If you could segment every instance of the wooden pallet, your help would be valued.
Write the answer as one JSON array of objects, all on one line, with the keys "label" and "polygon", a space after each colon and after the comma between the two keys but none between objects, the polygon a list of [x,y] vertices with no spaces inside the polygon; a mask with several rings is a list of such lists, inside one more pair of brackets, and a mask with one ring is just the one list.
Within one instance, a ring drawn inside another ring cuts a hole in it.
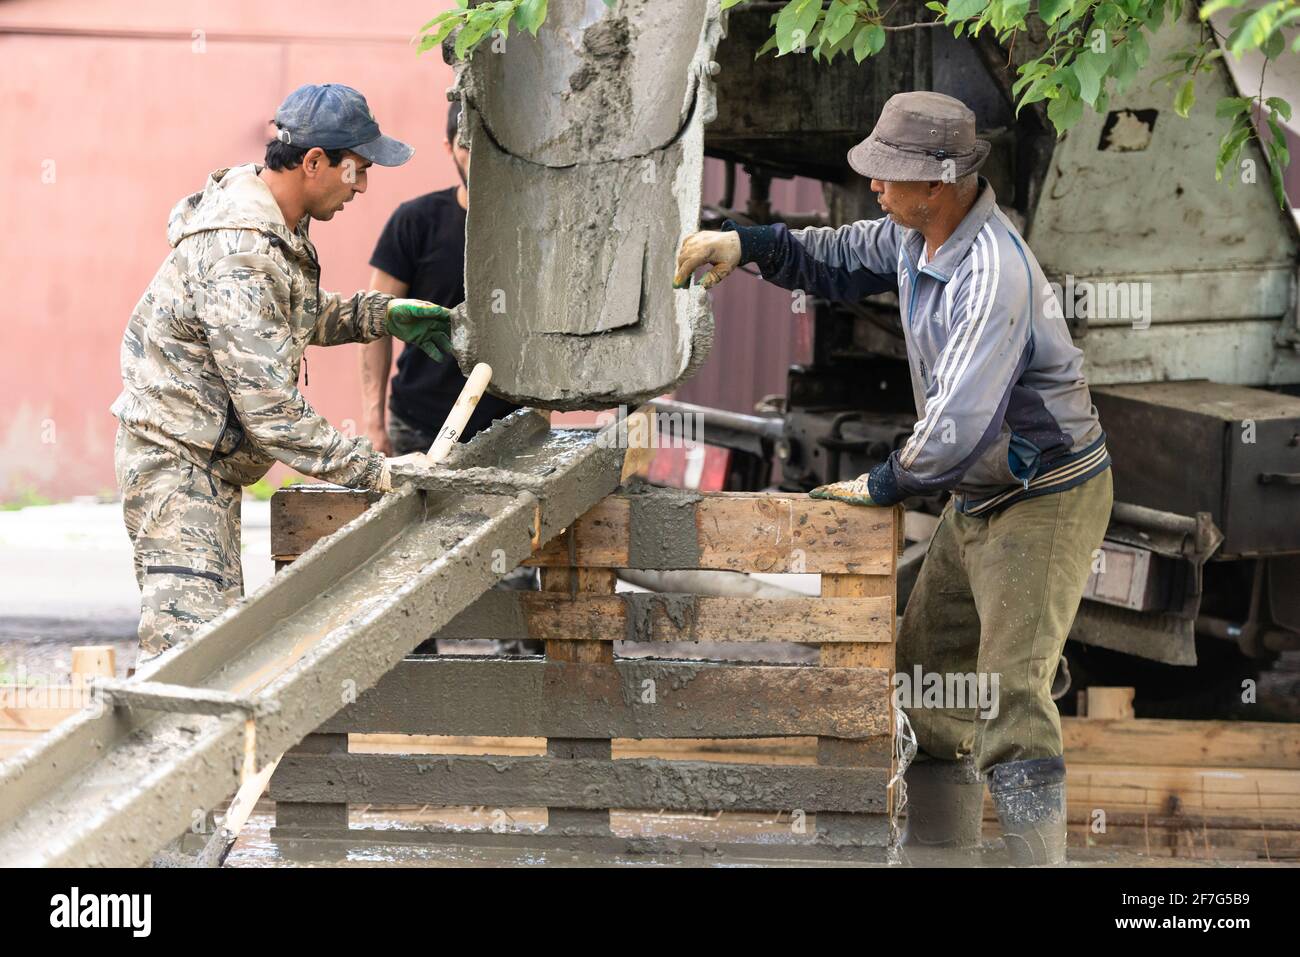
[{"label": "wooden pallet", "polygon": [[[540,592],[493,591],[439,634],[445,638],[525,637],[545,643],[544,658],[412,656],[284,757],[269,787],[277,808],[274,840],[355,840],[347,822],[349,804],[548,808],[542,832],[364,832],[365,840],[422,840],[626,853],[689,852],[885,861],[895,842],[890,781],[894,770],[891,677],[894,662],[895,566],[901,540],[901,510],[860,508],[784,494],[718,493],[691,496],[667,489],[611,495],[529,560],[542,570]],[[610,829],[610,810],[775,811],[791,822],[789,840],[722,847],[673,838],[618,835]],[[820,597],[777,599],[615,593],[618,568],[816,573],[822,578]],[[288,488],[272,499],[272,553],[285,563],[368,505],[364,494]],[[611,739],[815,738],[816,762],[754,762],[612,756]],[[614,641],[632,638],[652,642],[797,642],[820,647],[819,666],[614,657]],[[351,752],[349,734],[460,735],[545,738],[545,753],[504,755]]]}]

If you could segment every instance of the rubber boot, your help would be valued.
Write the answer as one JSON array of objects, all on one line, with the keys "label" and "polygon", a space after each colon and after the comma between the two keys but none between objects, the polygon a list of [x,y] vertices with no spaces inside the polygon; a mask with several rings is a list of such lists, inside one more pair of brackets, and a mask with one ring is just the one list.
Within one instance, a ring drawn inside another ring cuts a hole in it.
[{"label": "rubber boot", "polygon": [[1013,866],[1063,865],[1066,858],[1066,817],[1065,764],[1062,756],[1003,763],[991,768],[988,775],[989,789],[1003,832],[1004,840]]},{"label": "rubber boot", "polygon": [[953,761],[917,757],[904,773],[906,789],[906,824],[902,840],[904,845],[961,848],[974,848],[980,845],[984,785],[971,757]]}]

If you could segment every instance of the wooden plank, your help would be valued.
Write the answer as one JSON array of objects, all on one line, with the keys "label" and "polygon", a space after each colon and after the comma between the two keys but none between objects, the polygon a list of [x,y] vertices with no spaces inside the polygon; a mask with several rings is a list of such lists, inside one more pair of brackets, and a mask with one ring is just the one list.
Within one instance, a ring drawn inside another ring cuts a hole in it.
[{"label": "wooden plank", "polygon": [[1067,800],[1072,807],[1101,808],[1109,812],[1147,811],[1162,814],[1188,814],[1248,816],[1258,820],[1300,820],[1300,770],[1172,767],[1156,765],[1134,767],[1095,765],[1067,762]]},{"label": "wooden plank", "polygon": [[[1300,724],[1254,722],[1141,719],[1109,722],[1065,717],[1061,719],[1067,766],[1128,765],[1231,769],[1259,769],[1300,770]],[[748,739],[614,739],[614,756],[710,755],[712,760],[780,760],[784,763],[816,761],[816,739],[807,736]],[[433,736],[391,735],[352,735],[352,750],[416,751],[458,753],[545,753],[543,737]]]},{"label": "wooden plank", "polygon": [[71,672],[82,677],[97,676],[112,678],[116,675],[115,647],[111,645],[96,645],[94,646],[77,646],[72,649],[71,658]]},{"label": "wooden plank", "polygon": [[[612,758],[657,757],[684,760],[703,760],[742,763],[816,764],[816,738],[775,737],[755,739],[611,739]],[[351,734],[349,738],[349,752],[354,753],[462,754],[497,754],[542,755],[546,753],[546,739],[540,737],[461,736],[387,734]]]},{"label": "wooden plank", "polygon": [[1147,856],[1180,859],[1218,861],[1294,861],[1300,858],[1300,831],[1263,828],[1164,827],[1155,824],[1109,825],[1104,832],[1094,832],[1084,823],[1069,826],[1067,833],[1068,847],[1128,848]]},{"label": "wooden plank", "polygon": [[[704,841],[657,835],[566,836],[561,838],[533,831],[495,831],[478,829],[411,827],[333,829],[273,827],[270,838],[309,858],[316,853],[328,855],[326,859],[338,860],[341,849],[387,845],[451,845],[470,848],[506,848],[524,851],[554,851],[566,854],[602,855],[612,864],[615,857],[624,858],[631,855],[643,861],[662,854],[675,862],[695,860],[711,864],[740,864],[759,861],[777,861],[782,863],[821,862],[844,864],[888,864],[887,837],[880,837],[876,846],[838,847],[814,843],[806,839],[771,839],[766,834],[763,842],[728,843],[714,840]],[[882,815],[870,816],[879,834],[887,834],[890,822]]]},{"label": "wooden plank", "polygon": [[[575,604],[580,600],[603,599],[613,595],[618,580],[614,569],[561,567],[540,569],[541,591],[552,599]],[[564,802],[548,803],[547,832],[556,835],[576,835],[607,836],[611,833],[608,806],[592,807]],[[613,642],[574,641],[569,638],[587,637],[585,630],[551,633],[544,644],[547,661],[594,664],[606,671],[613,666]],[[611,759],[611,742],[605,733],[588,738],[547,737],[547,756],[555,761],[606,760]],[[567,529],[556,539],[567,549],[573,545],[572,529]]]},{"label": "wooden plank", "polygon": [[820,660],[822,666],[875,668],[887,670],[892,676],[895,657],[895,582],[892,573],[888,576],[840,575],[822,575],[822,595],[824,599],[873,601],[877,607],[885,606],[881,612],[879,628],[884,634],[884,641],[860,641],[847,644],[827,643],[822,646]]},{"label": "wooden plank", "polygon": [[1078,692],[1081,716],[1090,720],[1130,720],[1135,718],[1134,703],[1135,689],[1131,687],[1110,687],[1094,686],[1082,691]]},{"label": "wooden plank", "polygon": [[[684,565],[679,557],[633,566],[629,556],[645,535],[653,536],[656,517],[681,507],[679,492],[677,506],[654,501],[655,492],[638,497],[650,503],[640,511],[637,526],[633,527],[629,494],[609,495],[574,524],[575,547],[554,539],[527,563],[557,568],[574,564],[584,567],[704,568],[754,572],[884,574],[892,563],[886,556],[895,549],[901,526],[895,509],[868,509],[791,494],[745,493],[710,493],[687,502],[696,530],[698,555]],[[324,486],[302,486],[279,491],[272,497],[272,557],[278,561],[290,561],[369,507],[375,495]],[[651,549],[641,548],[641,554],[654,554]]]},{"label": "wooden plank", "polygon": [[[505,594],[522,605],[527,637],[544,640],[581,636],[589,640],[737,642],[767,641],[812,643],[847,642],[889,642],[892,601],[887,598],[739,598],[657,593],[623,593],[603,596],[519,592]],[[543,573],[561,570],[544,568]]]},{"label": "wooden plank", "polygon": [[320,731],[366,733],[388,732],[586,738],[608,737],[635,738],[763,737],[822,734],[845,738],[867,738],[888,733],[889,678],[884,670],[870,669],[619,659],[611,665],[440,656],[404,660],[361,697],[321,727]]},{"label": "wooden plank", "polygon": [[0,730],[30,731],[43,732],[51,729],[84,708],[96,706],[97,699],[92,697],[91,687],[81,675],[73,675],[71,683],[66,685],[0,685]]},{"label": "wooden plank", "polygon": [[[558,593],[557,598],[534,594],[529,598],[543,601],[562,601],[576,606],[580,596],[591,594],[604,598],[613,594],[617,580],[616,570],[606,568],[563,568],[543,568],[540,574],[542,593]],[[612,645],[604,642],[586,640],[585,631],[574,631],[567,635],[553,634],[546,637],[546,656],[548,660],[568,662],[612,665],[614,659]],[[572,530],[567,530],[556,539],[562,544],[571,541]]]},{"label": "wooden plank", "polygon": [[366,754],[328,755],[286,754],[271,784],[270,796],[278,801],[456,805],[469,804],[498,807],[552,806],[595,809],[734,810],[775,811],[796,809],[877,814],[885,810],[888,771],[877,768],[830,768],[633,759],[615,761],[523,756],[445,756]]},{"label": "wooden plank", "polygon": [[1061,720],[1067,763],[1120,764],[1231,768],[1268,768],[1300,770],[1300,724],[1257,722],[1164,720],[1153,719],[1111,720],[1066,717]]},{"label": "wooden plank", "polygon": [[[348,824],[348,807],[346,801],[319,801],[297,802],[287,799],[275,801],[275,823],[279,827],[318,828],[346,828]],[[346,756],[348,751],[348,736],[344,734],[310,734],[283,756],[271,777],[269,785],[270,792],[274,793],[275,783],[282,773],[285,762],[291,758],[299,757],[328,758]]]},{"label": "wooden plank", "polygon": [[[892,677],[895,663],[895,578],[898,550],[894,546],[885,557],[884,574],[877,576],[834,574],[823,574],[821,581],[823,599],[876,599],[886,603],[884,626],[887,640],[883,643],[823,644],[820,651],[821,668],[844,667],[877,670]],[[832,736],[818,736],[817,761],[820,766],[874,767],[882,769],[891,778],[896,765],[893,742],[893,698],[892,687],[881,704],[887,721],[887,730],[877,737],[867,740],[845,740]],[[818,816],[817,828],[823,839],[835,844],[859,844],[867,841],[863,831],[869,824],[851,815],[827,813]],[[901,507],[886,510],[862,509],[867,512],[883,511],[890,514],[895,537],[891,544],[897,545],[903,524]],[[894,812],[893,790],[890,786],[887,798],[887,813],[892,816]]]},{"label": "wooden plank", "polygon": [[[537,552],[528,564],[557,567],[574,564],[593,567],[665,569],[690,568],[759,572],[889,574],[897,535],[895,509],[867,509],[790,494],[740,493],[711,493],[698,498],[675,493],[656,500],[653,492],[637,496],[618,494],[607,497],[574,524],[574,544],[552,542]],[[696,553],[686,558],[678,549],[659,555],[654,547],[664,522],[679,521],[682,509],[694,520]],[[636,521],[630,499],[639,499]],[[631,560],[634,553],[644,560]]]},{"label": "wooden plank", "polygon": [[278,490],[271,500],[271,555],[276,561],[290,561],[304,553],[318,540],[332,533],[367,510],[380,497],[378,493],[352,490],[326,485],[305,485]]}]

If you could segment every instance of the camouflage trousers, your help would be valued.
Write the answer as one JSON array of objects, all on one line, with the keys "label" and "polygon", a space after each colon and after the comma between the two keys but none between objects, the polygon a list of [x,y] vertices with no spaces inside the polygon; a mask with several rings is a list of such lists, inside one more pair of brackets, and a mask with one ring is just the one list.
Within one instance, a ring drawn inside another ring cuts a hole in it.
[{"label": "camouflage trousers", "polygon": [[138,632],[142,653],[157,654],[180,642],[243,597],[240,553],[242,488],[217,478],[199,467],[119,428],[115,448],[115,471],[122,495],[125,524],[134,549],[134,569],[141,592],[141,614]]},{"label": "camouflage trousers", "polygon": [[[972,754],[981,773],[1000,763],[1061,756],[1063,752],[1059,714],[1050,692],[1057,665],[1108,523],[1112,504],[1112,474],[1109,469],[1073,489],[1023,500],[989,516],[967,516],[946,505],[902,618],[897,645],[896,681],[913,696],[902,702],[924,754],[946,761]],[[964,691],[960,676],[969,676],[965,689],[980,681],[990,694]],[[942,679],[944,692],[918,698],[918,683],[937,690]]]}]

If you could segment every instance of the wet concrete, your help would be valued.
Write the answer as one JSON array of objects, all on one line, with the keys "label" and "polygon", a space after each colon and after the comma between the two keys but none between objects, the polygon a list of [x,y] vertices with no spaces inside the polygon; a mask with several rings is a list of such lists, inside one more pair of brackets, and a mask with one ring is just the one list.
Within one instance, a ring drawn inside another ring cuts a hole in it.
[{"label": "wet concrete", "polygon": [[490,392],[538,408],[575,409],[634,404],[667,391],[700,367],[712,343],[713,325],[707,297],[701,288],[672,289],[676,250],[683,236],[697,228],[703,157],[703,126],[717,113],[709,68],[721,31],[718,0],[682,0],[672,18],[653,0],[624,0],[613,10],[581,0],[556,0],[550,5],[545,37],[511,36],[504,53],[482,46],[458,75],[457,93],[465,104],[464,132],[471,149],[466,269],[467,300],[453,325],[453,349],[463,368],[487,361],[494,371]]},{"label": "wet concrete", "polygon": [[696,504],[702,499],[699,494],[687,491],[657,488],[645,485],[637,485],[626,489],[630,506],[628,560],[630,568],[695,569],[699,566],[700,552],[699,533],[696,526]]},{"label": "wet concrete", "polygon": [[[397,832],[426,826],[470,830],[504,829],[510,831],[540,833],[547,820],[543,808],[484,808],[420,809],[352,808],[349,825],[359,833],[346,842],[274,842],[270,836],[274,813],[267,804],[249,822],[226,862],[226,867],[507,867],[530,866],[573,867],[641,867],[756,866],[851,867],[1001,868],[1009,866],[1006,853],[999,840],[988,840],[977,850],[955,851],[933,848],[901,848],[894,865],[802,859],[795,848],[788,860],[779,861],[736,854],[609,855],[559,848],[546,850],[425,843],[384,843],[401,836]],[[623,836],[676,836],[706,845],[748,841],[770,844],[790,841],[791,823],[788,815],[723,813],[713,814],[681,814],[615,811],[610,814],[611,831]],[[1265,862],[1211,861],[1150,856],[1129,849],[1071,847],[1066,868],[1239,867],[1279,867],[1298,866]],[[814,817],[803,823],[810,834],[816,826]]]}]

